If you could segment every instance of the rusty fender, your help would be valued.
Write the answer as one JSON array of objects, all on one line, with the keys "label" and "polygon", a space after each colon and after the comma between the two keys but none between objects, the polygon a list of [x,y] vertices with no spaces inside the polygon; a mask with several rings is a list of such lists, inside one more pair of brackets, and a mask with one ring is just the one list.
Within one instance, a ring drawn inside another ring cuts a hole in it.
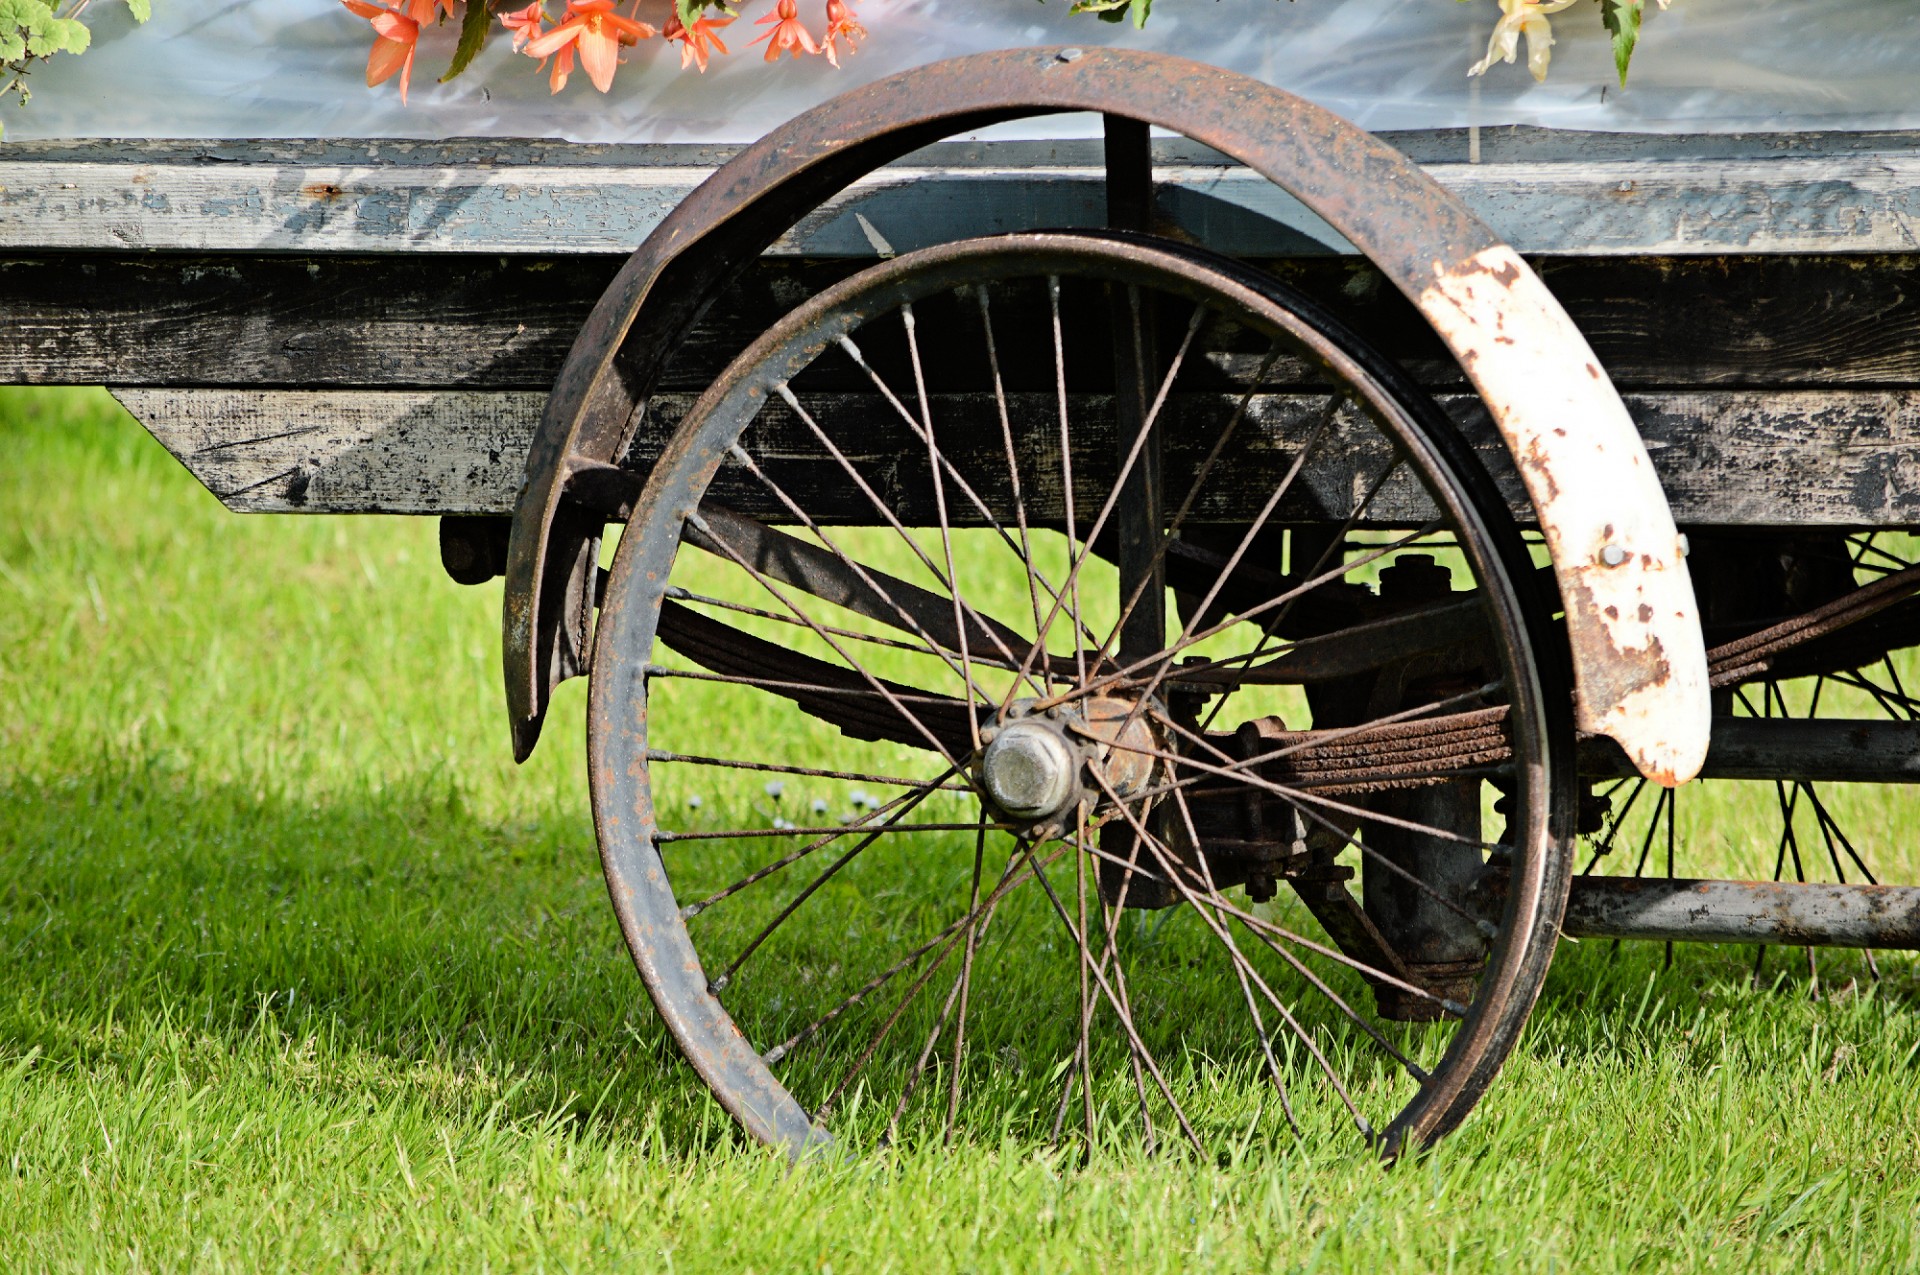
[{"label": "rusty fender", "polygon": [[1574,662],[1578,729],[1615,739],[1641,774],[1671,788],[1696,776],[1706,757],[1711,711],[1704,637],[1679,535],[1641,437],[1586,341],[1539,279],[1508,245],[1484,248],[1463,262],[1434,262],[1434,280],[1415,298],[1422,312],[1455,353],[1480,393],[1512,454],[1537,513],[1563,601]]},{"label": "rusty fender", "polygon": [[1459,201],[1388,145],[1311,103],[1258,81],[1189,60],[1134,50],[1051,48],[1013,49],[938,62],[855,89],[790,121],[722,166],[652,232],[602,296],[564,363],[531,448],[510,542],[503,621],[503,668],[516,757],[532,752],[553,686],[583,669],[598,531],[608,516],[611,465],[642,469],[649,458],[627,456],[638,414],[674,349],[729,279],[811,211],[870,172],[939,139],[1007,120],[1064,112],[1100,112],[1144,122],[1205,144],[1283,187],[1341,234],[1418,306],[1476,385],[1514,456],[1547,538],[1569,623],[1580,728],[1612,737],[1644,775],[1669,785],[1691,778],[1705,757],[1709,724],[1707,672],[1698,616],[1674,524],[1640,438],[1590,348],[1534,273]]}]

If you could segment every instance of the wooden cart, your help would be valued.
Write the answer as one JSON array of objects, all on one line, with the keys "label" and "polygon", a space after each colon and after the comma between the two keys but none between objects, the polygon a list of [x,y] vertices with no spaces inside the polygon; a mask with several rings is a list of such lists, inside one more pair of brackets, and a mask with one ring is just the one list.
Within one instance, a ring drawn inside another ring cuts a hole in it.
[{"label": "wooden cart", "polygon": [[[935,65],[846,94],[745,150],[478,142],[32,143],[0,151],[0,380],[107,386],[231,510],[435,515],[454,580],[507,579],[503,665],[516,753],[532,750],[554,684],[590,670],[593,811],[617,916],[663,1020],[724,1105],[756,1136],[788,1149],[968,1127],[969,1093],[1003,1084],[1010,1056],[1048,1058],[1034,1119],[1094,1136],[1118,1117],[1206,1149],[1244,1133],[1209,1112],[1210,1085],[1239,1065],[1261,1073],[1287,1123],[1345,1120],[1386,1152],[1445,1133],[1479,1100],[1527,1019],[1560,935],[1904,950],[1920,946],[1920,890],[1875,875],[1902,838],[1856,794],[1920,778],[1920,726],[1901,672],[1919,637],[1920,137],[1887,133],[1624,137],[1517,128],[1371,136],[1283,92],[1177,58],[1030,48]],[[1746,784],[1771,880],[1692,880],[1677,809]],[[1105,142],[948,142],[987,123],[1072,110],[1105,116]],[[717,714],[755,723],[756,752],[720,757],[700,744]],[[781,804],[802,784],[846,786],[854,806]],[[765,798],[704,805],[697,776]]]}]

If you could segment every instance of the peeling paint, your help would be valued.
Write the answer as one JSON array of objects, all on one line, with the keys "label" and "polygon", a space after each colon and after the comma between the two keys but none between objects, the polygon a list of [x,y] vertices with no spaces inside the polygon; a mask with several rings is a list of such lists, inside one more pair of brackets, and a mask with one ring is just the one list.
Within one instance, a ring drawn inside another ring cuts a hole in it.
[{"label": "peeling paint", "polygon": [[[1706,757],[1710,718],[1706,657],[1698,612],[1672,514],[1633,422],[1583,337],[1545,287],[1511,248],[1499,244],[1456,263],[1435,262],[1433,283],[1418,297],[1422,311],[1461,358],[1513,455],[1537,511],[1564,602],[1575,667],[1577,726],[1615,739],[1642,774],[1670,787],[1694,777]],[[1518,344],[1503,344],[1496,335],[1504,326],[1524,335]],[[1603,556],[1612,545],[1626,549],[1613,566]]]}]

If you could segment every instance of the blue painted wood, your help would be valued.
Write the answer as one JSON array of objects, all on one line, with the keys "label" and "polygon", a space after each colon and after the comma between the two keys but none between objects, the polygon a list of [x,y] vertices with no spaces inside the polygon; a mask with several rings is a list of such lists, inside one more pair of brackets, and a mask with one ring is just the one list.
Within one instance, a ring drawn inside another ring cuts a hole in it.
[{"label": "blue painted wood", "polygon": [[[0,152],[0,251],[143,248],[200,251],[604,254],[629,250],[728,153],[714,146],[569,146],[548,142],[75,142],[14,145]],[[1537,255],[1708,255],[1736,253],[1920,252],[1920,133],[1639,136],[1504,129],[1481,134],[1448,130],[1390,136],[1519,249]],[[823,207],[772,249],[778,255],[863,258],[873,253],[863,218],[900,251],[978,233],[1102,223],[1103,170],[1096,143],[944,143],[889,168]],[[1157,145],[1160,227],[1234,254],[1269,257],[1345,252],[1348,246],[1289,196],[1201,147],[1170,140]]]}]

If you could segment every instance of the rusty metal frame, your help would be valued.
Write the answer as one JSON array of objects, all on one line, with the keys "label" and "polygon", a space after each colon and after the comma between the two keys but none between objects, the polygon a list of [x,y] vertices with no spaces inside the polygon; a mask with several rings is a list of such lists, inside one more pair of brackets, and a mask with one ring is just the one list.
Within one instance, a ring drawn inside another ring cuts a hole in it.
[{"label": "rusty metal frame", "polygon": [[599,531],[607,516],[590,495],[625,458],[641,408],[675,348],[730,278],[815,207],[865,174],[936,140],[1008,120],[1065,112],[1099,112],[1158,126],[1209,146],[1286,189],[1348,240],[1417,305],[1478,388],[1515,460],[1544,531],[1568,618],[1580,728],[1614,738],[1641,772],[1666,785],[1690,779],[1706,755],[1710,713],[1705,649],[1680,539],[1640,437],[1584,339],[1532,270],[1461,203],[1391,147],[1311,103],[1249,78],[1169,55],[1107,49],[1031,48],[970,56],[926,66],[854,90],[792,120],[725,164],[655,229],[604,293],[565,361],[530,452],[511,537],[503,620],[503,667],[516,757],[532,752],[553,685],[583,670]]}]

